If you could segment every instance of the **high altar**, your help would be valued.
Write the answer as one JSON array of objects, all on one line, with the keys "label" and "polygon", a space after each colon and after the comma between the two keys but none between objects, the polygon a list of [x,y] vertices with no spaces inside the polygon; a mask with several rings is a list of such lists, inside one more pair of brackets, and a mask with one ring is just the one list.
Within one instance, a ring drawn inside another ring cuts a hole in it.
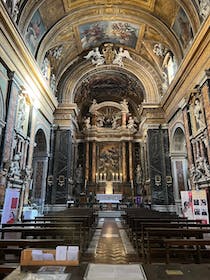
[{"label": "high altar", "polygon": [[113,102],[107,102],[97,103],[94,99],[93,102],[89,109],[90,117],[85,119],[85,125],[84,132],[86,141],[85,148],[86,152],[85,165],[85,180],[87,183],[88,191],[101,194],[123,194],[132,195],[133,177],[133,144],[134,134],[136,131],[136,125],[129,111],[126,99],[119,103]]}]

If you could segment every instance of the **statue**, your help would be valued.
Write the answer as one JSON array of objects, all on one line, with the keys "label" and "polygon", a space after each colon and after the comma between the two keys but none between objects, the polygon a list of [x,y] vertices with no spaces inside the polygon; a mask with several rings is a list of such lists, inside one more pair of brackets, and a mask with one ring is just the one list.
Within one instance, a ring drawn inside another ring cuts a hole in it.
[{"label": "statue", "polygon": [[140,164],[138,164],[136,168],[136,182],[137,184],[141,184],[142,182],[142,172]]},{"label": "statue", "polygon": [[86,117],[84,121],[85,125],[86,130],[87,129],[90,129],[91,127],[90,121],[90,117]]},{"label": "statue", "polygon": [[52,73],[50,79],[50,86],[54,94],[56,91],[56,78],[54,73]]},{"label": "statue", "polygon": [[153,52],[158,56],[163,57],[165,54],[165,50],[164,46],[160,43],[158,43],[154,45]]},{"label": "statue", "polygon": [[21,153],[16,153],[14,156],[13,160],[12,160],[10,168],[9,173],[8,172],[9,177],[20,177],[21,174],[20,173],[21,169],[20,171],[20,165]]},{"label": "statue", "polygon": [[162,75],[163,80],[162,87],[164,93],[167,91],[169,83],[168,80],[168,76],[163,70]]},{"label": "statue", "polygon": [[113,59],[113,64],[116,64],[120,66],[121,67],[125,66],[124,65],[123,60],[123,58],[127,58],[131,60],[132,60],[132,59],[128,51],[127,50],[123,50],[122,46],[121,48],[120,46],[119,51],[116,55],[114,61]]},{"label": "statue", "polygon": [[43,75],[46,80],[49,80],[50,78],[50,62],[48,58],[46,57],[45,57],[43,62],[42,65],[41,70]]},{"label": "statue", "polygon": [[128,103],[126,99],[122,99],[124,100],[121,102],[122,108],[123,106],[123,111],[126,111],[128,114],[129,110],[128,107]]},{"label": "statue", "polygon": [[96,48],[92,50],[85,56],[84,57],[85,59],[89,59],[92,58],[91,60],[92,64],[96,65],[97,66],[104,64],[105,60],[103,56],[100,52],[98,47],[96,47]]},{"label": "statue", "polygon": [[105,59],[105,62],[107,65],[113,63],[114,58],[116,53],[116,50],[113,49],[113,44],[111,43],[105,43],[103,49],[102,48],[103,55]]},{"label": "statue", "polygon": [[25,102],[25,98],[22,96],[19,101],[19,104],[17,116],[17,130],[23,130],[25,118],[26,108]]},{"label": "statue", "polygon": [[97,124],[96,122],[97,127],[103,127],[104,125],[104,121],[105,117],[103,116],[98,116],[97,119]]},{"label": "statue", "polygon": [[115,129],[119,127],[119,125],[117,121],[121,119],[121,116],[117,115],[115,115],[112,119],[112,129]]},{"label": "statue", "polygon": [[135,129],[136,125],[133,118],[130,116],[128,120],[127,128],[130,129]]},{"label": "statue", "polygon": [[198,129],[204,126],[203,118],[201,117],[203,117],[202,114],[202,110],[200,102],[201,101],[197,98],[196,97],[194,104],[194,114],[195,118],[198,128]]},{"label": "statue", "polygon": [[209,14],[210,12],[210,1],[208,0],[200,0],[200,14],[204,20]]}]

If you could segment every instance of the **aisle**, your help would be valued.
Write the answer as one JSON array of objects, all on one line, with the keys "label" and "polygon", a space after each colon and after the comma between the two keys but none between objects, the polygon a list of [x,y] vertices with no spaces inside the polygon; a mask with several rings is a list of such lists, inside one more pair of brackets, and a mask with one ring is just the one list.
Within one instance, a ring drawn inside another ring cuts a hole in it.
[{"label": "aisle", "polygon": [[139,263],[138,257],[134,249],[128,239],[124,229],[121,224],[119,218],[100,218],[99,221],[98,226],[92,241],[87,251],[84,255],[84,260],[92,263],[115,264]]}]

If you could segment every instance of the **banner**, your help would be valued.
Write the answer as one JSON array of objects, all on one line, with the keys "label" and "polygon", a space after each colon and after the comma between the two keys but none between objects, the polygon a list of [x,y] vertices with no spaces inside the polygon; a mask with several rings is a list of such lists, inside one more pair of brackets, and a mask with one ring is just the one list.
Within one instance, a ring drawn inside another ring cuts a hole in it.
[{"label": "banner", "polygon": [[204,190],[192,190],[193,207],[194,213],[194,219],[198,219],[203,221],[201,222],[205,224],[209,223],[209,220],[208,205],[206,191]]},{"label": "banner", "polygon": [[20,195],[20,191],[19,189],[7,188],[6,190],[4,203],[2,216],[1,223],[13,223],[16,221],[18,212],[19,199]]},{"label": "banner", "polygon": [[190,191],[181,191],[181,195],[182,209],[183,217],[185,217],[189,219],[194,219],[193,205],[192,202],[192,192]]},{"label": "banner", "polygon": [[202,223],[206,224],[209,223],[208,203],[207,198],[206,191],[204,190],[193,190],[191,191],[181,191],[181,195],[182,207],[183,216],[188,218],[189,219],[202,220]]}]

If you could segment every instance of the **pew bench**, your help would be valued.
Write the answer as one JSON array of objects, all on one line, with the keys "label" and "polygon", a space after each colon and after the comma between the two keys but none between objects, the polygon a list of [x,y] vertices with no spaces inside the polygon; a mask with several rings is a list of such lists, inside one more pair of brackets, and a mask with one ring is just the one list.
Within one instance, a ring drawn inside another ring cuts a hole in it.
[{"label": "pew bench", "polygon": [[152,256],[157,253],[158,257],[162,256],[166,254],[165,250],[164,239],[168,239],[172,238],[179,239],[189,239],[193,238],[200,239],[204,239],[204,234],[209,233],[210,233],[210,229],[208,228],[197,228],[199,229],[193,228],[194,229],[186,228],[146,228],[145,230],[145,234],[143,237],[143,253],[144,261],[151,263],[152,261]]},{"label": "pew bench", "polygon": [[207,261],[209,261],[210,257],[210,247],[206,247],[210,245],[210,239],[164,239],[163,241],[165,249],[166,255],[166,264],[170,263],[170,257],[171,255],[176,256],[181,253],[182,254],[188,253],[189,254],[193,257],[196,263],[201,263],[204,258],[207,257]]}]

